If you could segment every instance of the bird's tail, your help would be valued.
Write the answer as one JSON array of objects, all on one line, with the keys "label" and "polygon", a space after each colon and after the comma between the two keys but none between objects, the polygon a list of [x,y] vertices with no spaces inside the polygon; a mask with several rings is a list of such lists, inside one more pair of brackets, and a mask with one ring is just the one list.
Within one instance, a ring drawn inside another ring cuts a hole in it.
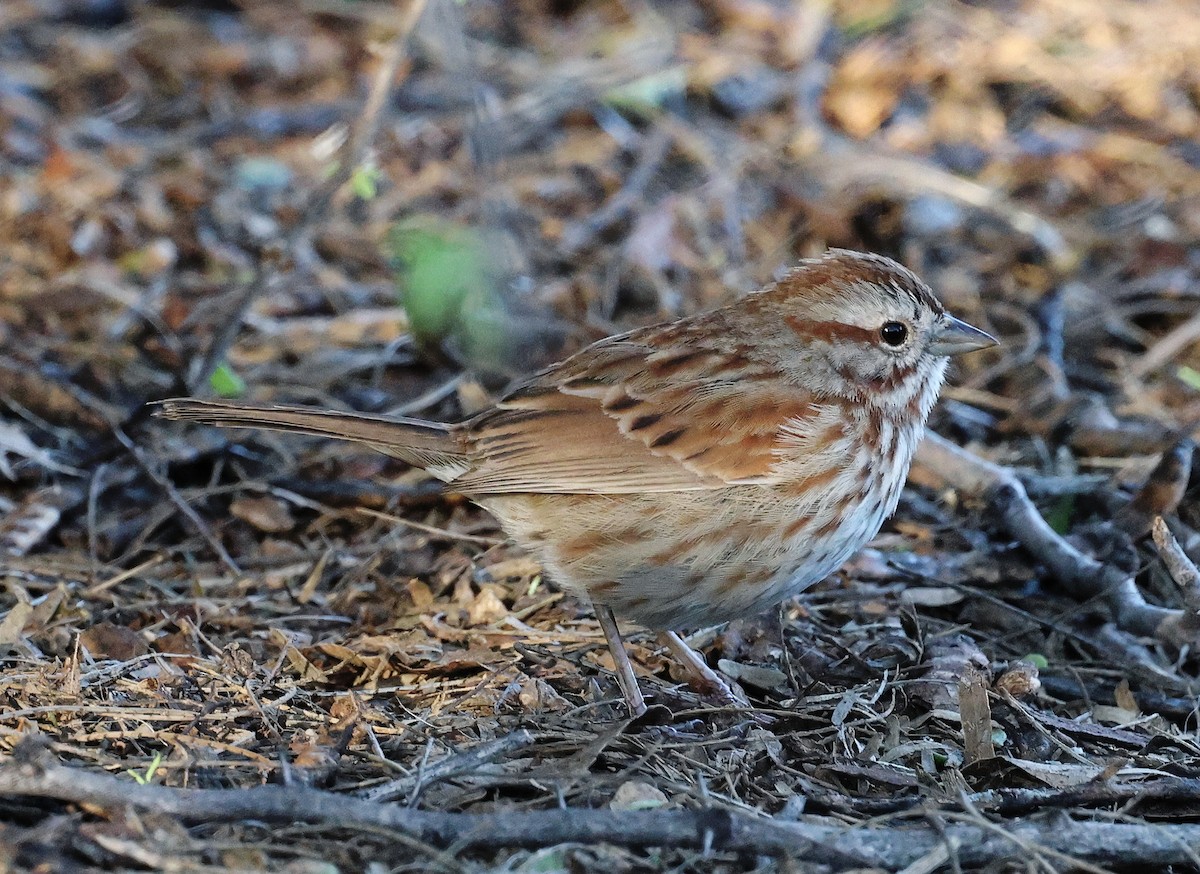
[{"label": "bird's tail", "polygon": [[442,481],[450,481],[469,468],[465,443],[451,426],[417,419],[342,412],[315,408],[272,405],[259,405],[180,398],[159,402],[154,415],[166,419],[195,422],[221,427],[235,427],[278,431],[359,442],[427,470]]}]

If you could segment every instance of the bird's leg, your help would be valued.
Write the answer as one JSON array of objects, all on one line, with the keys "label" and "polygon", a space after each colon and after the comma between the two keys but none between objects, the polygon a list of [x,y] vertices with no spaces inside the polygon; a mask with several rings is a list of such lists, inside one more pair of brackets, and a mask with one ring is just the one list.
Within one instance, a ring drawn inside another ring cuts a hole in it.
[{"label": "bird's leg", "polygon": [[616,667],[617,677],[632,717],[637,718],[647,711],[647,707],[622,640],[615,616],[610,608],[599,604],[594,604],[594,609],[605,636],[611,654]]},{"label": "bird's leg", "polygon": [[659,643],[669,651],[691,676],[695,687],[726,705],[742,708],[749,707],[750,703],[741,689],[731,685],[716,672],[709,667],[701,656],[686,643],[675,631],[663,631],[658,636]]}]

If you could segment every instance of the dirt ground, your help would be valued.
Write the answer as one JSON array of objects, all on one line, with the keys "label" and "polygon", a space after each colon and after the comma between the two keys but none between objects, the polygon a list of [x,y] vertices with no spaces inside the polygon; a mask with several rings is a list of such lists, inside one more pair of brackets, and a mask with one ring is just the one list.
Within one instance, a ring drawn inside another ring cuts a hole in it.
[{"label": "dirt ground", "polygon": [[[4,0],[0,15],[0,871],[453,871],[1200,870],[1200,577],[1200,477],[1191,467],[1200,414],[1200,14],[1185,0],[949,2],[718,0],[659,2]],[[717,706],[687,685],[649,632],[629,629],[629,652],[658,717],[629,722],[590,606],[560,593],[481,510],[400,462],[350,444],[179,425],[150,417],[146,402],[189,394],[459,419],[523,375],[606,334],[724,303],[833,245],[891,254],[925,278],[952,311],[1003,341],[956,364],[898,512],[870,546],[833,577],[768,615],[694,633],[690,643],[748,694],[755,713]]]}]

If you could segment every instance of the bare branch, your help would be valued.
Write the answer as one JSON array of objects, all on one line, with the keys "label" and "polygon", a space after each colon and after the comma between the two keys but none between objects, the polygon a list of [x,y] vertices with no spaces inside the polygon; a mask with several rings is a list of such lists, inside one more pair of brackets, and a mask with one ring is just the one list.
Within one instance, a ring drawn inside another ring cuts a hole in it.
[{"label": "bare branch", "polygon": [[248,789],[201,790],[137,784],[103,773],[57,764],[39,740],[26,738],[0,766],[0,793],[57,799],[103,809],[139,808],[173,816],[190,823],[250,820],[317,823],[337,828],[384,828],[401,832],[425,843],[459,848],[511,846],[532,847],[571,843],[674,847],[768,854],[804,854],[839,870],[866,866],[895,870],[928,858],[949,840],[961,865],[980,866],[1011,858],[1017,845],[1087,863],[1106,864],[1136,858],[1146,866],[1188,864],[1190,847],[1200,843],[1200,825],[1022,820],[1008,821],[1002,830],[992,825],[954,824],[938,829],[926,823],[889,827],[854,828],[819,822],[789,822],[719,810],[620,811],[588,809],[501,812],[484,814],[430,812],[362,800],[299,786],[261,786]]},{"label": "bare branch", "polygon": [[1150,636],[1177,646],[1195,642],[1196,634],[1182,627],[1182,611],[1159,607],[1146,602],[1131,577],[1084,554],[1053,530],[1033,504],[1020,481],[1012,471],[983,459],[931,432],[922,443],[917,456],[921,480],[943,488],[950,487],[986,502],[994,512],[1004,529],[1047,566],[1058,582],[1071,594],[1080,599],[1099,598],[1106,603],[1121,630],[1141,636]]}]

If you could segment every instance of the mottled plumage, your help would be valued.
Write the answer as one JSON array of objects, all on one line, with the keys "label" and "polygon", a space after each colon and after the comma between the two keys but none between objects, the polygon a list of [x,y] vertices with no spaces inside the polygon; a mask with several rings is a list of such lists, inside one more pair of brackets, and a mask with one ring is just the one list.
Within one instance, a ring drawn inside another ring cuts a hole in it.
[{"label": "mottled plumage", "polygon": [[835,250],[821,259],[803,262],[779,282],[720,309],[606,338],[535,375],[488,410],[458,425],[302,409],[183,400],[165,402],[163,415],[220,425],[267,428],[361,441],[423,468],[493,512],[514,540],[538,556],[557,583],[650,628],[669,630],[726,620],[763,610],[830,574],[873,536],[896,505],[914,452],[945,375],[948,355],[992,345],[993,339],[948,315],[924,283],[906,269],[884,257]]}]

